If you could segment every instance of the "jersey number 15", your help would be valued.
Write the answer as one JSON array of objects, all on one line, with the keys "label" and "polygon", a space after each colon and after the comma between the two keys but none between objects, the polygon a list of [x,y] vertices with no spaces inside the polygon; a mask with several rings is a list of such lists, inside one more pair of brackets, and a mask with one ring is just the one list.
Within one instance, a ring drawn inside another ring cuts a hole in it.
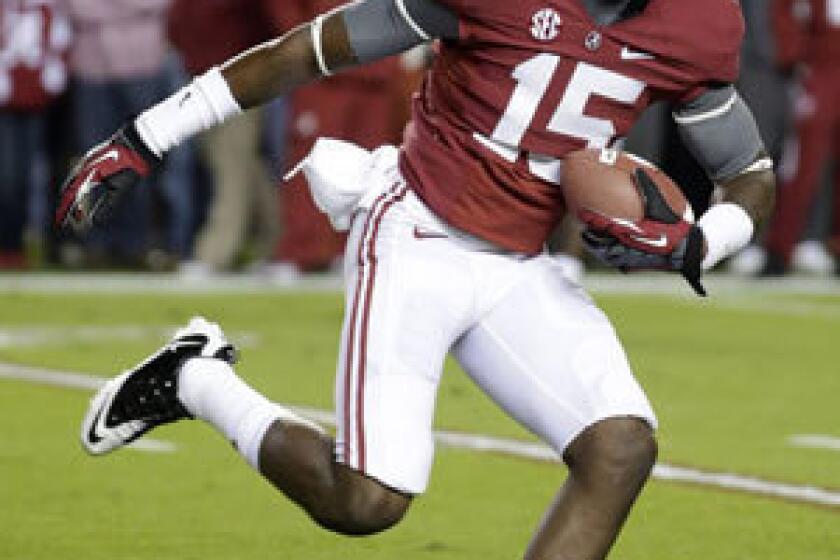
[{"label": "jersey number 15", "polygon": [[[587,141],[588,148],[606,148],[617,133],[615,125],[611,120],[589,116],[584,113],[587,103],[594,94],[628,105],[635,105],[647,85],[643,82],[581,61],[576,66],[562,97],[547,125],[550,132]],[[545,53],[541,53],[518,65],[512,73],[517,85],[502,117],[492,134],[492,139],[501,146],[518,149],[534,118],[561,61],[561,56]],[[556,178],[548,171],[545,158],[537,156],[529,159],[532,172],[541,177],[556,182]]]}]

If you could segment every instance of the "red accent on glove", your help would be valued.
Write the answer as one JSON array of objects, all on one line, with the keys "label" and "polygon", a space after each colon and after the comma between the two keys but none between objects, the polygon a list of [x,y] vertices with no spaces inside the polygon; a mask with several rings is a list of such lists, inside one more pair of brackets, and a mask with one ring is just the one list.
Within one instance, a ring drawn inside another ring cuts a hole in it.
[{"label": "red accent on glove", "polygon": [[83,221],[82,208],[74,205],[80,195],[80,191],[85,184],[91,187],[107,181],[111,177],[126,170],[133,171],[143,178],[148,177],[151,173],[150,165],[140,154],[115,138],[90,150],[79,163],[68,178],[61,192],[61,200],[55,216],[56,227],[64,224],[71,209],[74,213],[73,220]]},{"label": "red accent on glove", "polygon": [[586,209],[580,209],[577,216],[589,230],[601,236],[607,235],[614,238],[623,245],[646,253],[666,256],[671,254],[689,234],[692,224],[684,220],[671,224],[646,218],[636,222],[619,218],[610,217],[598,212]]}]

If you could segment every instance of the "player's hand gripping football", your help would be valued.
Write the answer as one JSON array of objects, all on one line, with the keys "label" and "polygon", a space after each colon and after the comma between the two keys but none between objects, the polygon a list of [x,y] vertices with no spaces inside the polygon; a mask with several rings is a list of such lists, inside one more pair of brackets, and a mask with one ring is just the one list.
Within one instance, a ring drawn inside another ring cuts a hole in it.
[{"label": "player's hand gripping football", "polygon": [[103,224],[121,195],[153,172],[160,164],[160,160],[150,151],[139,137],[133,124],[128,124],[115,133],[110,139],[90,150],[75,167],[66,180],[61,190],[59,204],[55,217],[56,227],[69,226],[79,232],[84,232],[94,225]]},{"label": "player's hand gripping football", "polygon": [[635,176],[636,185],[644,202],[644,217],[639,222],[610,217],[598,212],[584,209],[580,210],[579,217],[586,227],[582,235],[587,249],[601,261],[624,272],[639,270],[667,270],[681,273],[698,295],[706,297],[706,291],[701,283],[702,265],[705,248],[705,238],[701,229],[676,214],[667,203],[655,183],[643,169],[637,169]]}]

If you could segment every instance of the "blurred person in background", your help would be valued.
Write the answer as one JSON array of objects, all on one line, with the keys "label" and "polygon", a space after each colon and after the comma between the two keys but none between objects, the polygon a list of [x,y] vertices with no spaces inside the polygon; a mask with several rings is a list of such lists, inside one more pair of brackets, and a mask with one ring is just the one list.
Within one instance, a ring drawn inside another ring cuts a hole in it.
[{"label": "blurred person in background", "polygon": [[741,0],[746,26],[746,34],[741,53],[742,72],[737,84],[739,90],[752,110],[769,154],[778,163],[781,158],[788,123],[787,115],[788,99],[785,89],[786,82],[778,67],[776,57],[776,43],[771,14],[767,0]]},{"label": "blurred person in background", "polygon": [[[792,77],[796,84],[792,109],[795,122],[795,138],[788,142],[781,169],[782,180],[777,207],[766,240],[767,259],[760,273],[765,276],[783,275],[788,271],[796,245],[802,238],[817,195],[825,167],[832,155],[836,163],[840,160],[840,20],[840,0],[775,0],[772,5],[774,26],[777,36],[777,59],[781,69]],[[835,257],[840,254],[840,168],[836,168],[834,179],[834,203],[832,233],[828,246]]]},{"label": "blurred person in background", "polygon": [[[318,137],[344,138],[370,150],[384,144],[400,144],[404,127],[408,120],[410,97],[420,83],[428,52],[420,48],[401,57],[393,57],[334,77],[330,80],[306,86],[295,91],[290,97],[290,109],[287,165],[291,168],[307,155]],[[282,216],[283,232],[275,254],[276,262],[268,271],[277,280],[294,279],[299,272],[316,272],[340,268],[346,235],[335,231],[326,216],[316,208],[303,175],[299,174],[282,185],[280,192],[280,211]],[[339,0],[293,0],[276,4],[276,18],[286,31],[343,3]]]},{"label": "blurred person in background", "polygon": [[[772,22],[772,11],[766,0],[741,0],[746,24],[746,34],[742,50],[742,71],[738,83],[739,90],[753,112],[769,154],[777,165],[777,170],[780,163],[789,124],[789,104],[787,90],[787,81],[777,64],[775,35]],[[760,238],[733,258],[728,266],[731,271],[744,275],[751,275],[757,273],[765,262],[765,253]]]},{"label": "blurred person in background", "polygon": [[46,201],[46,177],[37,170],[42,169],[45,147],[44,126],[45,112],[53,101],[65,90],[67,79],[66,56],[71,38],[70,28],[64,15],[51,0],[4,0],[0,5],[0,268],[22,268],[27,264],[24,254],[24,234],[27,226],[38,233],[43,232]]},{"label": "blurred person in background", "polygon": [[[73,79],[73,108],[78,152],[83,152],[103,140],[122,122],[173,91],[171,72],[168,66],[168,44],[166,38],[166,17],[172,0],[64,0],[70,13],[75,39],[71,54],[71,72]],[[150,210],[153,194],[164,199],[169,209],[169,231],[166,236],[172,252],[180,252],[184,243],[183,225],[191,219],[191,186],[164,171],[163,175],[146,182],[146,188],[137,189],[128,195],[130,199],[116,210],[108,235],[97,227],[86,240],[89,261],[93,264],[144,266],[151,241]],[[180,154],[174,153],[168,163],[179,163]]]},{"label": "blurred person in background", "polygon": [[[214,195],[205,221],[198,234],[192,260],[182,264],[181,271],[185,276],[202,277],[231,269],[246,248],[249,232],[254,234],[250,249],[257,264],[266,260],[274,249],[279,229],[276,190],[269,177],[267,164],[262,154],[262,144],[265,110],[256,108],[242,117],[204,134],[200,139],[200,154],[214,181]],[[288,9],[285,2],[266,0],[175,0],[170,13],[168,26],[169,36],[183,58],[187,71],[196,77],[245,49],[281,34],[274,15]]]}]

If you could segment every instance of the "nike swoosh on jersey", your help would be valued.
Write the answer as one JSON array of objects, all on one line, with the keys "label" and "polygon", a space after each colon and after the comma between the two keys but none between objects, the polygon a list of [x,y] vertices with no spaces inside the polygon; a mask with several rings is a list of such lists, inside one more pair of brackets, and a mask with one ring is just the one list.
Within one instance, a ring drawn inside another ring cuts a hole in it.
[{"label": "nike swoosh on jersey", "polygon": [[620,56],[622,60],[653,60],[657,57],[651,54],[646,52],[633,50],[625,46],[622,48]]},{"label": "nike swoosh on jersey", "polygon": [[633,236],[631,238],[638,242],[652,247],[661,249],[667,247],[668,243],[668,239],[666,235],[663,234],[659,239],[652,239],[643,237]]}]

